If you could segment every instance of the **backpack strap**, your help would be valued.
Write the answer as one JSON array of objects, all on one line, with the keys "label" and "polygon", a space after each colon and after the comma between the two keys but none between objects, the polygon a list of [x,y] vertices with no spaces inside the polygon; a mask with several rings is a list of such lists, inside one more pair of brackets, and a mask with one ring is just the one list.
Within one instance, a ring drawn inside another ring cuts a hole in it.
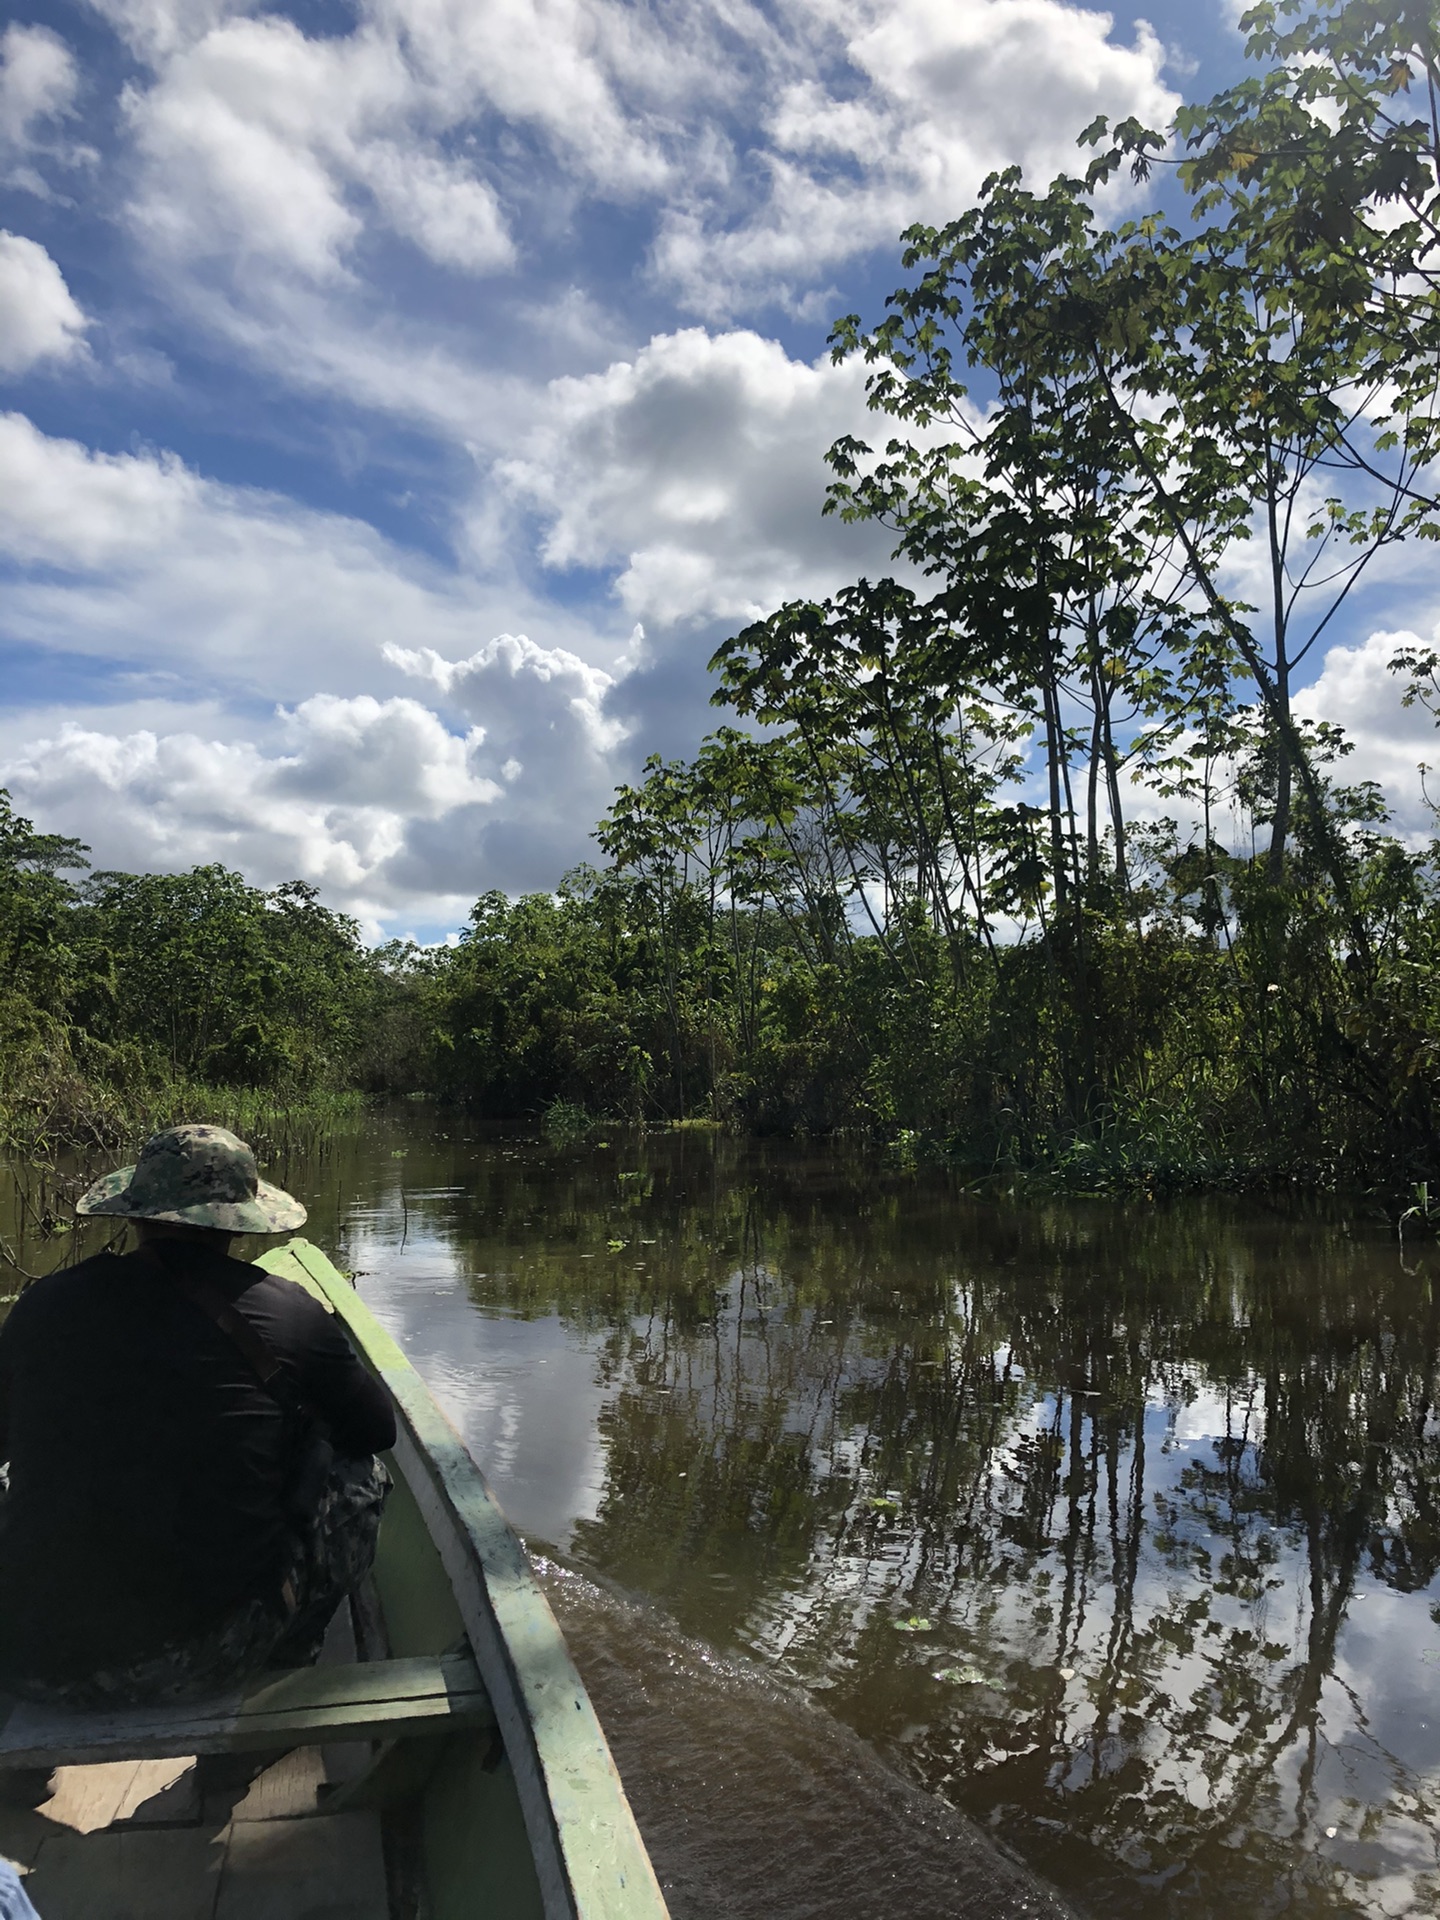
[{"label": "backpack strap", "polygon": [[212,1281],[191,1273],[175,1271],[153,1243],[137,1248],[134,1257],[144,1258],[163,1273],[167,1281],[203,1312],[232,1343],[258,1378],[265,1389],[287,1415],[308,1414],[312,1411],[273,1348]]}]

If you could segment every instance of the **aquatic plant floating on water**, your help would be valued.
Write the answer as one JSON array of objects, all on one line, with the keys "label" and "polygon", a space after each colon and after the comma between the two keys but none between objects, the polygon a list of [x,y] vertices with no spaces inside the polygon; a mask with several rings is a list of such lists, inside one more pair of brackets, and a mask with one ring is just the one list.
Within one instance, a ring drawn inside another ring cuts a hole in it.
[{"label": "aquatic plant floating on water", "polygon": [[934,1673],[933,1678],[938,1681],[956,1685],[987,1685],[987,1676],[979,1669],[970,1665],[962,1665],[943,1668]]},{"label": "aquatic plant floating on water", "polygon": [[906,1618],[893,1621],[893,1625],[896,1631],[908,1633],[916,1633],[929,1632],[933,1630],[933,1623],[927,1618],[915,1614]]}]

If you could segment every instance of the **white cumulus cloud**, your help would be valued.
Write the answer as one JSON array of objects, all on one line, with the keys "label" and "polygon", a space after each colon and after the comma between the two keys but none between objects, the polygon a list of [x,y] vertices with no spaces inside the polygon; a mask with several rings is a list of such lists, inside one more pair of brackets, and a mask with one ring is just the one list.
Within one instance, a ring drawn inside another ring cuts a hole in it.
[{"label": "white cumulus cloud", "polygon": [[474,755],[476,765],[505,784],[504,801],[483,815],[455,815],[451,831],[419,824],[396,871],[419,891],[452,883],[457,872],[472,876],[476,886],[552,888],[564,870],[593,853],[589,835],[627,768],[619,757],[629,729],[606,712],[606,701],[618,679],[566,649],[541,647],[526,637],[503,634],[459,661],[446,659],[432,649],[387,648],[387,658],[408,675],[431,682],[449,705],[470,719],[484,747]]},{"label": "white cumulus cloud", "polygon": [[[1394,829],[1406,835],[1427,837],[1436,831],[1436,820],[1424,797],[1420,767],[1440,765],[1440,735],[1434,715],[1418,703],[1407,708],[1401,703],[1407,678],[1393,671],[1390,664],[1398,650],[1440,645],[1440,629],[1425,643],[1412,630],[1374,631],[1361,643],[1330,647],[1317,678],[1295,696],[1294,707],[1303,717],[1337,723],[1343,728],[1353,750],[1329,770],[1342,785],[1374,780],[1380,784],[1392,809]],[[1440,782],[1432,773],[1428,782],[1430,793],[1440,800]]]},{"label": "white cumulus cloud", "polygon": [[[606,202],[638,211],[648,232],[651,281],[688,310],[717,321],[779,304],[811,316],[832,310],[837,267],[895,240],[913,220],[947,220],[969,203],[989,170],[1018,161],[1039,181],[1076,162],[1075,135],[1099,111],[1164,124],[1177,102],[1161,80],[1164,52],[1144,23],[1121,45],[1109,15],[1050,0],[683,0],[657,10],[610,0],[361,0],[351,32],[313,37],[283,15],[227,0],[99,0],[147,70],[125,94],[133,158],[131,216],[176,299],[200,322],[282,376],[440,425],[447,415],[431,391],[467,361],[464,344],[417,301],[412,275],[396,270],[392,234],[454,274],[511,276],[535,270],[562,301],[584,248],[587,209]],[[473,440],[485,409],[461,405],[448,410],[454,437]]]},{"label": "white cumulus cloud", "polygon": [[83,352],[87,320],[69,291],[59,267],[43,246],[28,238],[0,230],[0,374],[20,375],[44,360],[68,360]]},{"label": "white cumulus cloud", "polygon": [[0,35],[0,181],[52,202],[59,198],[46,176],[54,164],[63,169],[95,162],[95,149],[75,138],[81,78],[72,50],[54,31],[42,25],[13,22]]},{"label": "white cumulus cloud", "polygon": [[280,715],[277,741],[268,752],[252,741],[142,730],[120,736],[72,724],[5,759],[0,776],[20,807],[91,843],[105,866],[169,871],[212,860],[240,869],[256,885],[300,877],[324,888],[328,900],[357,912],[373,924],[398,901],[387,871],[417,821],[438,821],[458,808],[486,807],[501,790],[470,765],[476,738],[453,735],[436,715],[411,698],[338,700],[319,695]]},{"label": "white cumulus cloud", "polygon": [[62,117],[71,110],[78,84],[75,62],[66,43],[47,27],[12,22],[0,37],[0,146],[21,155],[31,147],[42,124]]},{"label": "white cumulus cloud", "polygon": [[[504,635],[475,646],[495,606],[537,610],[515,583],[486,581],[408,560],[362,523],[301,510],[278,496],[221,486],[163,454],[103,455],[42,434],[23,415],[0,416],[0,553],[17,572],[0,607],[0,633],[11,642],[95,659],[93,694],[156,710],[155,719],[110,719],[100,704],[84,715],[10,713],[0,729],[0,781],[31,816],[88,841],[103,866],[170,869],[218,859],[266,882],[298,875],[371,923],[457,919],[482,886],[545,887],[588,851],[590,830],[626,766],[624,728],[606,709],[617,676],[569,646]],[[426,689],[422,697],[392,692],[398,674]]]},{"label": "white cumulus cloud", "polygon": [[0,632],[13,642],[95,656],[143,676],[293,703],[317,691],[357,692],[383,677],[382,646],[431,644],[456,657],[473,650],[477,632],[494,631],[517,613],[538,613],[552,631],[582,632],[576,623],[544,614],[513,579],[486,580],[407,555],[360,520],[305,509],[281,494],[217,484],[165,453],[104,454],[41,432],[25,416],[0,414],[0,554],[21,571],[0,605]]},{"label": "white cumulus cloud", "polygon": [[866,430],[862,367],[792,360],[778,343],[746,330],[716,335],[694,327],[654,338],[635,356],[594,375],[555,380],[522,450],[498,467],[502,482],[547,521],[542,554],[552,568],[618,566],[616,589],[628,613],[647,623],[756,618],[789,598],[822,593],[868,566],[885,568],[891,539],[820,517],[828,475],[823,452],[842,432]]},{"label": "white cumulus cloud", "polygon": [[408,237],[436,263],[475,274],[510,266],[516,251],[493,188],[469,172],[432,153],[415,152],[392,142],[374,141],[357,157],[356,168],[396,231]]},{"label": "white cumulus cloud", "polygon": [[[454,125],[482,122],[488,113],[539,134],[566,165],[608,195],[624,197],[665,186],[673,165],[664,150],[666,128],[655,112],[727,89],[721,66],[707,56],[713,43],[714,9],[677,0],[664,14],[610,0],[373,0],[370,20],[405,46],[431,113]],[[737,23],[749,12],[743,5],[732,10]]]},{"label": "white cumulus cloud", "polygon": [[[656,271],[694,311],[714,317],[778,300],[803,307],[834,266],[897,237],[913,221],[945,222],[970,205],[987,173],[1017,163],[1038,186],[1062,170],[1078,171],[1075,140],[1099,112],[1164,128],[1180,101],[1161,81],[1165,50],[1143,21],[1129,46],[1115,44],[1112,15],[1047,0],[793,0],[795,56],[764,95],[747,169],[737,168],[728,195],[703,192],[666,208],[655,252]],[[765,185],[747,202],[745,182],[758,168]]]},{"label": "white cumulus cloud", "polygon": [[386,658],[405,673],[432,681],[449,699],[479,722],[490,751],[509,765],[518,749],[532,750],[540,733],[555,735],[564,715],[564,732],[549,744],[556,750],[607,753],[623,738],[623,732],[604,712],[605,696],[615,684],[615,677],[563,648],[543,648],[523,635],[502,634],[462,660],[446,660],[432,648],[408,649],[392,645],[385,647]]},{"label": "white cumulus cloud", "polygon": [[166,57],[152,85],[129,96],[129,117],[145,172],[133,212],[144,230],[171,257],[227,265],[262,259],[304,280],[330,280],[346,270],[346,254],[367,225],[366,194],[383,222],[439,263],[472,272],[507,267],[514,254],[494,191],[467,163],[445,152],[398,40],[372,31],[312,40],[288,19],[271,16],[225,20]]}]

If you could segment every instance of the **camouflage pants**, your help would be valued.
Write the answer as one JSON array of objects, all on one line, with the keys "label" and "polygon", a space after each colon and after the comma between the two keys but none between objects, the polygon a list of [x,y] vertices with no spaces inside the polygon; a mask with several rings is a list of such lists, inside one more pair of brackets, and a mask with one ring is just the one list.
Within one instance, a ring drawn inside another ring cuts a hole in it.
[{"label": "camouflage pants", "polygon": [[25,1699],[87,1708],[181,1702],[220,1693],[264,1668],[305,1666],[315,1660],[335,1610],[367,1575],[373,1562],[383,1506],[391,1485],[390,1475],[380,1460],[335,1459],[310,1526],[294,1539],[279,1593],[254,1598],[199,1636],[122,1667],[94,1672],[83,1681],[56,1683],[11,1679],[6,1684]]}]

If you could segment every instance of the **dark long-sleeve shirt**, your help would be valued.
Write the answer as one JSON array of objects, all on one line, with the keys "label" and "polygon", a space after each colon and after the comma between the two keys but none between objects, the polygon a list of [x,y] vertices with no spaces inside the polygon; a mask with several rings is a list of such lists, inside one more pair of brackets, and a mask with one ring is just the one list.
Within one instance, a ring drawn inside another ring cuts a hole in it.
[{"label": "dark long-sleeve shirt", "polygon": [[[147,1256],[102,1254],[31,1286],[0,1326],[0,1461],[9,1460],[10,1492],[0,1508],[0,1661],[13,1671],[64,1677],[139,1658],[203,1629],[278,1579],[287,1548],[286,1481],[294,1448],[284,1414],[233,1342]],[[176,1242],[165,1247],[165,1261],[213,1281],[270,1346],[342,1455],[365,1455],[394,1444],[394,1417],[388,1394],[362,1366],[338,1321],[300,1286],[191,1244]]]}]

